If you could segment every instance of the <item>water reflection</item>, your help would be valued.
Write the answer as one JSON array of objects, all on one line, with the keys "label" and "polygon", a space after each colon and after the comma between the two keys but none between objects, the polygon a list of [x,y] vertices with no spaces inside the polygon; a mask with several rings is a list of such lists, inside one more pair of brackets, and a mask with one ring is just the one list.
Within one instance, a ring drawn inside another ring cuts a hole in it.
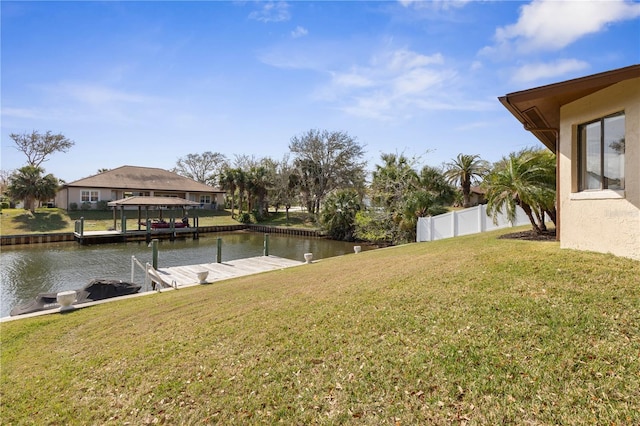
[{"label": "water reflection", "polygon": [[[130,243],[84,246],[74,243],[55,243],[34,245],[4,246],[0,254],[0,317],[7,316],[13,306],[30,299],[43,292],[56,292],[81,288],[90,280],[96,278],[130,280],[132,254],[142,263],[153,261],[151,250],[145,242],[130,242]],[[222,237],[222,261],[263,255],[264,237],[263,233],[241,232],[201,235],[200,240],[180,239],[175,241],[163,240],[159,243],[159,267],[164,267],[215,262],[217,257],[217,239]],[[272,255],[303,261],[303,253],[312,252],[315,260],[352,253],[354,244],[323,239],[271,234],[269,238],[269,250]],[[143,280],[141,271],[136,271],[135,281],[139,283]]]}]

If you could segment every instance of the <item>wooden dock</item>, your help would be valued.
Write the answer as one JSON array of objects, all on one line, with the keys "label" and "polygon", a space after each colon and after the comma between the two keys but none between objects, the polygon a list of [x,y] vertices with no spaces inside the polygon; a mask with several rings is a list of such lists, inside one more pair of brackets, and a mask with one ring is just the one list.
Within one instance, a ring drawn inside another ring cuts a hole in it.
[{"label": "wooden dock", "polygon": [[[198,273],[204,271],[208,272],[206,283],[212,283],[223,280],[301,265],[305,262],[288,259],[269,255],[240,259],[219,263],[211,263],[162,268],[157,270],[160,277],[168,284],[175,282],[176,289],[203,284],[198,281]],[[155,294],[153,291],[144,291],[139,293],[75,305],[74,308],[82,308],[132,298]],[[0,318],[0,322],[4,322],[61,312],[59,308],[46,310],[17,316]],[[170,287],[162,290],[172,290]]]},{"label": "wooden dock", "polygon": [[304,264],[304,262],[268,255],[270,256],[260,256],[240,259],[219,263],[212,263],[189,265],[163,268],[159,268],[158,272],[161,278],[168,284],[176,283],[177,288],[200,284],[197,276],[199,272],[209,272],[205,282],[210,283],[222,280],[269,271],[287,268]]}]

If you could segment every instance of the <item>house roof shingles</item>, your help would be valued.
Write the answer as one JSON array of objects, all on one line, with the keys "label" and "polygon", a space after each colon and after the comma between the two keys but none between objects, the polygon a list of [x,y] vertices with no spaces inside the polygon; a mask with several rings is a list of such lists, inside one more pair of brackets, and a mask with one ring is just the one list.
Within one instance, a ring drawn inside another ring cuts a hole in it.
[{"label": "house roof shingles", "polygon": [[165,206],[172,207],[199,206],[200,203],[181,198],[171,197],[161,197],[134,196],[109,202],[108,207],[133,206]]},{"label": "house roof shingles", "polygon": [[155,168],[132,166],[124,166],[68,183],[63,186],[70,187],[105,188],[139,190],[168,191],[193,192],[224,192],[220,190],[207,185],[169,171],[163,169]]}]

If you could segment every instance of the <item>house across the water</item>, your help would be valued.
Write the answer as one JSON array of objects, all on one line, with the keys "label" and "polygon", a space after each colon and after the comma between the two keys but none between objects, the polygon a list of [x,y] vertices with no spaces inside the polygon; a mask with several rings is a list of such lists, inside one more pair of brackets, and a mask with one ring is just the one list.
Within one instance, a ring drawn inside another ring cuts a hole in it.
[{"label": "house across the water", "polygon": [[199,203],[201,208],[220,209],[224,208],[224,196],[225,192],[207,185],[166,170],[157,168],[130,166],[124,166],[107,171],[63,185],[59,190],[55,200],[56,206],[68,210],[75,208],[96,208],[100,203],[105,205],[109,202],[135,196],[152,197],[175,197]]}]

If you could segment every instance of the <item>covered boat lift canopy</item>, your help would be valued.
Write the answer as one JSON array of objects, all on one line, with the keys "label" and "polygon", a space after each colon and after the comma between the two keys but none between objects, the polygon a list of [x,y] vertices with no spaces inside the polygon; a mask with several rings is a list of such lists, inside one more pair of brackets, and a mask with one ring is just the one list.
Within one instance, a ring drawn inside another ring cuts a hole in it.
[{"label": "covered boat lift canopy", "polygon": [[109,202],[107,206],[115,208],[113,216],[114,222],[114,230],[116,227],[116,212],[119,206],[123,217],[125,207],[138,207],[138,230],[140,230],[140,224],[142,220],[142,207],[145,207],[145,220],[149,219],[149,207],[155,207],[159,209],[159,218],[162,219],[162,208],[166,207],[172,210],[179,207],[182,208],[182,215],[184,215],[186,207],[195,207],[200,206],[200,203],[176,197],[146,196],[133,196],[118,200]]}]

